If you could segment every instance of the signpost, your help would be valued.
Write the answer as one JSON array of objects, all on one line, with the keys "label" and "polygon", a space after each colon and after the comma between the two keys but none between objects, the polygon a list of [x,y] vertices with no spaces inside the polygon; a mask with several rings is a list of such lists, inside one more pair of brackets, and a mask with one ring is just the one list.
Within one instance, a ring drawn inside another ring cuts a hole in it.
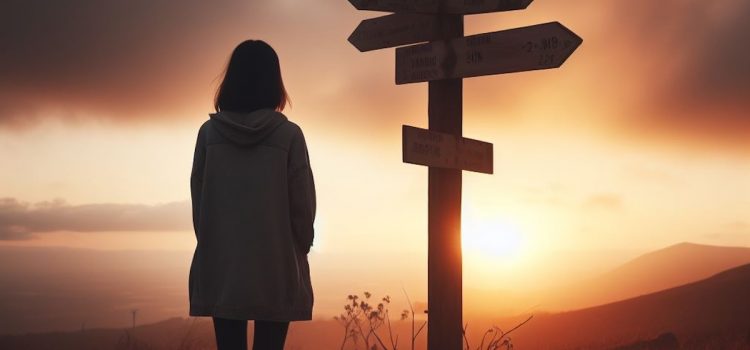
[{"label": "signpost", "polygon": [[353,6],[359,10],[365,10],[410,13],[447,14],[454,14],[458,15],[488,13],[506,11],[526,9],[533,0],[348,0]]},{"label": "signpost", "polygon": [[555,68],[560,67],[581,43],[582,39],[558,22],[553,22],[521,28],[469,36],[448,41],[440,41],[400,48],[396,49],[396,83],[400,84],[452,78],[458,78]]},{"label": "signpost", "polygon": [[491,143],[465,138],[459,138],[451,134],[447,134],[403,125],[403,162],[434,167],[466,170],[490,174],[493,172],[493,151]]},{"label": "signpost", "polygon": [[459,350],[463,348],[462,297],[461,210],[462,170],[493,174],[493,153],[492,144],[462,137],[462,79],[468,77],[554,68],[560,67],[582,42],[581,38],[559,23],[555,22],[508,30],[464,37],[462,15],[524,9],[534,0],[349,0],[358,10],[388,11],[396,14],[364,20],[348,39],[359,51],[364,51],[428,41],[430,42],[396,49],[396,84],[428,82],[428,130],[403,125],[403,162],[428,166],[428,350]]},{"label": "signpost", "polygon": [[360,24],[350,36],[348,40],[353,45],[362,52],[378,49],[410,44],[438,39],[439,31],[437,18],[433,15],[397,13],[390,15],[364,20]]}]

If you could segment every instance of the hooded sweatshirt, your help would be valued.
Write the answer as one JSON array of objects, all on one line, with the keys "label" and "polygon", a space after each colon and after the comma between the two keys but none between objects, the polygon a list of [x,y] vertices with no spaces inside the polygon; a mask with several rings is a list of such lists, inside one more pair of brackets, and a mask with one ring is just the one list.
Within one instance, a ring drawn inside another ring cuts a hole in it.
[{"label": "hooded sweatshirt", "polygon": [[190,315],[246,320],[293,321],[311,319],[313,298],[307,255],[312,244],[314,235],[313,226],[316,202],[313,178],[304,136],[300,128],[279,112],[269,109],[262,109],[249,113],[224,111],[210,114],[210,119],[203,124],[198,133],[191,176],[191,191],[194,229],[197,242],[190,269],[189,282]]}]

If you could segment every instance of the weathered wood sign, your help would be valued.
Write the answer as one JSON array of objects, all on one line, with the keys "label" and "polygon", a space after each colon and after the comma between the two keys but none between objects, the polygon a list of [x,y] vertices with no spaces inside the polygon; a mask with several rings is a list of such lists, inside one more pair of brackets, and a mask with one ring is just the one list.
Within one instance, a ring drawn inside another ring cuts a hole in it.
[{"label": "weathered wood sign", "polygon": [[464,37],[463,15],[524,9],[534,0],[348,0],[359,10],[388,11],[396,14],[364,20],[348,39],[358,50],[363,51],[428,42],[396,49],[396,84],[428,82],[428,130],[403,125],[402,157],[404,162],[428,166],[428,248],[427,263],[428,305],[427,344],[429,350],[463,350],[461,220],[462,170],[493,173],[493,144],[462,137],[463,78],[560,67],[582,42],[581,38],[559,23],[554,22],[496,32]]},{"label": "weathered wood sign", "polygon": [[448,41],[440,41],[398,48],[396,50],[396,84],[401,84],[451,78],[458,78],[555,68],[560,67],[582,42],[582,39],[558,22],[552,22],[526,27],[469,36]]},{"label": "weathered wood sign", "polygon": [[533,0],[349,0],[349,2],[359,10],[364,10],[394,12],[423,13],[435,14],[439,13],[444,14],[475,14],[508,11],[526,9]]},{"label": "weathered wood sign", "polygon": [[490,174],[493,172],[493,145],[489,143],[476,140],[404,125],[402,130],[403,140],[403,162],[434,167],[458,169]]},{"label": "weathered wood sign", "polygon": [[359,25],[347,40],[361,52],[428,41],[437,39],[440,31],[437,18],[434,15],[397,13],[385,16],[364,20]]}]

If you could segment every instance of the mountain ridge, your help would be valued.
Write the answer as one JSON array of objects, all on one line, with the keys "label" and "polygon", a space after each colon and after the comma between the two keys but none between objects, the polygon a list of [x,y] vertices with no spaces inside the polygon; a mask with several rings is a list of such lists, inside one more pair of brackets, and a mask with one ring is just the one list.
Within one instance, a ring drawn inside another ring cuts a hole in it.
[{"label": "mountain ridge", "polygon": [[[625,300],[574,310],[535,316],[534,321],[518,330],[514,336],[518,347],[527,349],[546,348],[565,348],[569,346],[597,348],[603,346],[602,339],[610,343],[606,346],[622,345],[642,339],[651,339],[668,332],[675,334],[684,346],[696,346],[710,340],[732,339],[736,342],[742,342],[749,339],[743,337],[750,334],[750,272],[750,263],[711,275],[706,279]],[[607,335],[603,339],[590,334]]]},{"label": "mountain ridge", "polygon": [[683,242],[645,253],[603,274],[576,284],[564,287],[555,293],[557,297],[543,300],[543,307],[549,311],[557,311],[574,310],[624,300],[643,295],[702,280],[722,271],[750,263],[750,247],[718,246]]}]

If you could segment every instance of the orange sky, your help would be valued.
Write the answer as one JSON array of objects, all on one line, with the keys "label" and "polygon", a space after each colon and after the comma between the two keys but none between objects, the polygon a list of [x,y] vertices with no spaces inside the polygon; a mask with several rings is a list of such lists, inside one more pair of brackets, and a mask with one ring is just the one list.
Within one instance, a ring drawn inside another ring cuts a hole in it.
[{"label": "orange sky", "polygon": [[[217,78],[233,46],[245,38],[264,39],[277,49],[294,107],[284,112],[306,130],[319,196],[316,240],[311,257],[318,313],[337,309],[344,295],[365,289],[399,296],[403,285],[415,299],[425,299],[427,168],[401,163],[401,124],[426,127],[426,84],[394,85],[394,49],[361,54],[345,40],[360,20],[378,15],[356,10],[345,1],[223,1],[207,4],[198,0],[181,3],[139,1],[116,4],[77,0],[72,4],[11,3],[0,14],[0,42],[7,46],[0,57],[0,154],[5,170],[0,175],[0,245],[61,245],[107,249],[192,249],[195,243],[189,220],[188,177],[197,127],[207,118]],[[707,2],[691,0],[636,3],[622,0],[561,2],[537,0],[525,11],[466,17],[466,35],[558,20],[584,39],[584,43],[560,69],[467,79],[464,84],[464,135],[495,144],[495,175],[464,173],[464,223],[465,287],[476,289],[509,289],[519,293],[563,282],[571,275],[588,276],[642,252],[683,241],[750,247],[750,87],[750,50],[743,40],[750,28],[750,5],[742,0]]]}]

